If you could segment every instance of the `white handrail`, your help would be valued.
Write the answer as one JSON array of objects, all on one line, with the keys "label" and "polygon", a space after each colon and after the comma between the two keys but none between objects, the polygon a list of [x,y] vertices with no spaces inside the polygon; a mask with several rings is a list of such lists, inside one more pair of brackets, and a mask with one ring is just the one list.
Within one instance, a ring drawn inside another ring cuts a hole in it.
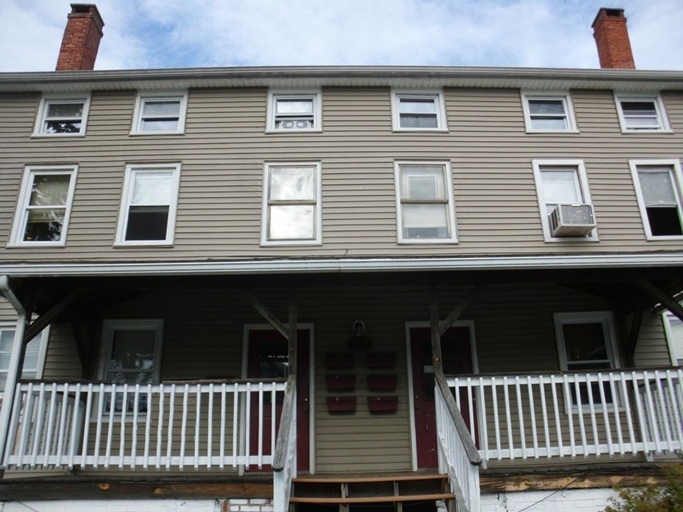
[{"label": "white handrail", "polygon": [[284,401],[280,426],[278,434],[273,465],[273,491],[274,497],[273,504],[274,512],[287,512],[289,508],[289,500],[291,491],[292,481],[296,476],[297,470],[296,446],[297,432],[296,397],[296,379],[293,375],[289,377],[287,393]]},{"label": "white handrail", "polygon": [[[31,382],[18,384],[8,430],[3,468],[71,468],[75,466],[99,468],[141,468],[170,469],[174,467],[211,468],[263,466],[273,464],[274,440],[266,444],[267,433],[274,432],[276,420],[275,405],[287,388],[284,380],[255,380],[214,383],[190,382],[144,385],[89,383]],[[249,432],[256,428],[255,439],[249,440]]]},{"label": "white handrail", "polygon": [[448,475],[451,490],[455,496],[458,511],[469,512],[480,512],[480,498],[479,467],[481,459],[469,434],[460,412],[453,399],[443,375],[436,371],[435,400],[435,408],[437,427],[437,441],[440,472]]},{"label": "white handrail", "polygon": [[449,377],[448,383],[459,407],[468,407],[470,411],[468,428],[471,433],[478,432],[479,453],[486,462],[490,460],[567,457],[589,457],[683,452],[683,369],[677,368],[646,370],[623,370],[559,374],[501,375],[476,375]]}]

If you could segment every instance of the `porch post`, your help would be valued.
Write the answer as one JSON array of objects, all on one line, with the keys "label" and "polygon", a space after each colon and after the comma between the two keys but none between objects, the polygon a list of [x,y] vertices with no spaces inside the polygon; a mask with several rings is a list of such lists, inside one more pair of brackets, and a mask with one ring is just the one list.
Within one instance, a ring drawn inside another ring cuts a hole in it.
[{"label": "porch post", "polygon": [[440,343],[441,336],[439,326],[438,297],[437,299],[436,289],[432,289],[430,293],[430,321],[431,343],[434,373],[442,374],[441,341]]},{"label": "porch post", "polygon": [[296,290],[291,290],[289,298],[288,331],[288,355],[290,375],[296,376],[297,368],[297,347],[298,343],[297,310]]},{"label": "porch post", "polygon": [[0,276],[0,292],[6,297],[17,313],[18,316],[9,363],[4,394],[0,411],[0,466],[3,463],[7,441],[6,437],[12,408],[15,396],[17,381],[22,372],[23,366],[23,360],[26,346],[23,342],[27,319],[27,314],[23,306],[9,286],[9,278],[6,276]]}]

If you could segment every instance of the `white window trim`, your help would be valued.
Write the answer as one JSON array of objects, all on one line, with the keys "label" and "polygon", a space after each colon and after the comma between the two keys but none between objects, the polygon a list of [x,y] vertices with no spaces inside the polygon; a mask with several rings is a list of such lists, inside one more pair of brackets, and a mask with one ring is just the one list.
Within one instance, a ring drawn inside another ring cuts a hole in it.
[{"label": "white window trim", "polygon": [[[277,133],[282,134],[323,132],[322,111],[322,89],[294,89],[290,90],[284,89],[274,89],[268,91],[266,133]],[[275,129],[276,99],[291,99],[293,98],[313,99],[313,128],[290,130]]]},{"label": "white window trim", "polygon": [[[458,243],[453,185],[450,161],[422,161],[399,160],[394,162],[395,174],[395,195],[396,207],[398,244],[416,244],[420,245],[429,244],[454,244]],[[405,165],[410,166],[443,166],[445,170],[445,181],[444,186],[448,203],[448,220],[450,224],[451,232],[449,238],[426,239],[404,238],[402,229],[403,223],[400,182],[401,178],[401,173],[400,168]]]},{"label": "white window trim", "polygon": [[[38,380],[42,379],[44,370],[49,338],[50,336],[50,326],[47,327],[33,339],[40,338],[40,344],[37,361],[36,370],[36,379]],[[0,322],[0,330],[9,330],[16,331],[17,323],[12,323]],[[4,396],[4,390],[0,390],[0,397]],[[17,379],[21,380],[20,374]]]},{"label": "white window trim", "polygon": [[[522,103],[526,132],[529,133],[579,133],[575,117],[571,94],[568,92],[552,92],[520,91],[522,98]],[[566,129],[539,129],[533,128],[532,123],[529,105],[529,100],[551,100],[560,101],[563,103],[568,126]]]},{"label": "white window trim", "polygon": [[163,338],[164,319],[106,319],[103,321],[102,336],[102,348],[99,360],[99,378],[103,380],[106,378],[108,364],[111,354],[114,336],[114,332],[118,330],[147,330],[155,332],[153,382],[157,384],[160,380],[160,367]]},{"label": "white window trim", "polygon": [[[26,166],[23,177],[13,224],[12,233],[7,247],[61,247],[65,246],[77,176],[78,165],[57,165],[55,166]],[[33,181],[33,176],[37,174],[53,174],[57,175],[66,174],[70,175],[69,189],[65,206],[65,215],[60,240],[56,241],[24,241],[23,237],[28,214],[28,204],[31,194],[30,185]]]},{"label": "white window trim", "polygon": [[[86,131],[91,97],[90,93],[82,94],[70,94],[46,95],[41,97],[38,109],[32,137],[47,137],[51,138],[68,137],[82,137],[86,135]],[[44,132],[44,124],[48,109],[49,102],[83,102],[83,110],[80,131],[77,133],[58,133],[52,134]]]},{"label": "white window trim", "polygon": [[[176,163],[170,164],[166,163],[164,164],[130,164],[126,165],[124,181],[115,242],[114,246],[173,246],[174,242],[175,230],[178,203],[181,163]],[[139,240],[129,241],[125,240],[125,236],[127,228],[130,201],[132,196],[134,181],[132,177],[135,171],[161,171],[173,173],[173,185],[172,200],[169,206],[169,210],[166,236],[166,240]]]},{"label": "white window trim", "polygon": [[[180,91],[138,91],[136,98],[134,110],[133,119],[130,135],[143,135],[147,136],[170,135],[174,134],[181,135],[185,133],[185,125],[188,100],[188,90]],[[142,131],[142,121],[143,103],[148,100],[163,100],[170,98],[180,98],[179,110],[178,129],[169,131]]]},{"label": "white window trim", "polygon": [[[599,242],[597,223],[598,224],[594,206],[591,198],[585,165],[583,160],[575,159],[549,160],[541,159],[534,159],[532,162],[542,229],[545,242],[556,243],[574,243]],[[579,180],[579,184],[583,198],[584,204],[589,204],[593,205],[596,226],[592,231],[590,235],[586,237],[554,237],[551,235],[546,206],[544,201],[543,184],[541,173],[541,167],[576,167]]]},{"label": "white window trim", "polygon": [[675,183],[674,190],[678,206],[679,216],[683,226],[683,176],[680,161],[675,159],[660,159],[658,160],[629,160],[629,164],[643,226],[647,241],[654,241],[679,240],[683,239],[683,235],[669,236],[653,236],[648,219],[645,201],[643,197],[640,181],[637,170],[638,166],[652,166],[671,167]]},{"label": "white window trim", "polygon": [[[393,131],[421,132],[425,131],[432,132],[448,132],[448,127],[443,90],[398,90],[391,89],[392,126]],[[419,128],[401,127],[400,122],[399,101],[402,97],[411,98],[433,98],[436,104],[435,106],[437,122],[437,128]]]},{"label": "white window trim", "polygon": [[[614,98],[617,110],[620,125],[622,133],[637,133],[641,134],[652,133],[672,133],[667,114],[666,107],[660,94],[645,94],[619,93],[615,91]],[[659,120],[659,127],[655,128],[632,128],[628,127],[625,120],[621,103],[622,100],[653,100]]]},{"label": "white window trim", "polygon": [[667,345],[670,356],[671,363],[674,367],[679,365],[678,360],[683,360],[683,352],[680,358],[678,358],[674,346],[673,334],[671,330],[671,326],[670,321],[676,318],[671,312],[667,311],[663,311],[661,315],[667,342]]},{"label": "white window trim", "polygon": [[[261,246],[281,246],[304,245],[310,246],[315,245],[322,245],[322,197],[321,162],[268,162],[264,164],[263,185],[262,213],[261,220]],[[315,171],[316,187],[315,186],[316,200],[314,218],[314,223],[315,237],[312,239],[300,240],[295,239],[289,240],[268,240],[269,211],[268,207],[269,185],[269,169],[272,167],[314,167]]]}]

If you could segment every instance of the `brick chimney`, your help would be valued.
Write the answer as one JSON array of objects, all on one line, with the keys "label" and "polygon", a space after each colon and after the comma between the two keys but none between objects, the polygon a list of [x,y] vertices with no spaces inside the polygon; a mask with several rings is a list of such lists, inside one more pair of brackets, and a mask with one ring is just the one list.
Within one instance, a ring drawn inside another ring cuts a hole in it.
[{"label": "brick chimney", "polygon": [[601,8],[598,13],[592,25],[596,42],[601,68],[635,69],[635,65],[631,48],[627,27],[627,20],[622,9]]},{"label": "brick chimney", "polygon": [[71,9],[65,29],[56,67],[56,71],[66,71],[93,70],[100,42],[103,35],[102,31],[104,23],[95,4],[71,4]]}]

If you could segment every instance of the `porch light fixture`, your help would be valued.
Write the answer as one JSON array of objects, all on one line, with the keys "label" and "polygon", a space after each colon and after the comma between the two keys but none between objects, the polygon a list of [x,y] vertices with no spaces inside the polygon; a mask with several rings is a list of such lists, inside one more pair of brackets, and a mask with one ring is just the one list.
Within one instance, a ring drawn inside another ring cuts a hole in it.
[{"label": "porch light fixture", "polygon": [[363,334],[365,329],[365,325],[363,321],[355,320],[352,325],[353,335],[348,339],[347,344],[348,348],[353,351],[366,351],[372,347],[372,340]]}]

